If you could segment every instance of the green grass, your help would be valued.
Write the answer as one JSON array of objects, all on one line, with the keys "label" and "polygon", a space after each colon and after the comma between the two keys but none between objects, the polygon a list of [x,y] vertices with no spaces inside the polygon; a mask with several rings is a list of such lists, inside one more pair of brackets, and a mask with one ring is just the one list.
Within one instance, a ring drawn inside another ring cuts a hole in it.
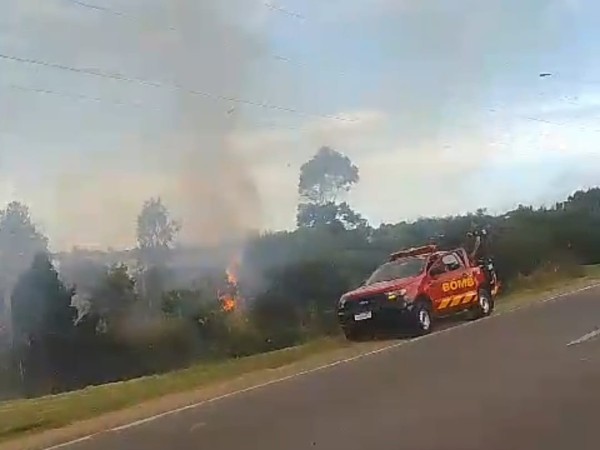
[{"label": "green grass", "polygon": [[[14,439],[45,430],[63,427],[75,422],[95,417],[105,413],[119,410],[170,394],[185,392],[217,383],[236,379],[244,375],[280,368],[327,353],[353,346],[340,338],[324,338],[299,346],[286,349],[223,362],[200,364],[187,369],[162,375],[151,376],[128,381],[87,388],[79,391],[27,400],[20,400],[0,403],[0,442]],[[600,278],[600,266],[589,266],[575,276],[571,275],[542,272],[520,280],[507,294],[498,298],[498,310],[507,309],[534,301],[549,295],[586,285]],[[362,351],[358,346],[356,352]]]},{"label": "green grass", "polygon": [[342,339],[324,338],[299,346],[286,349],[218,363],[200,364],[187,369],[162,375],[150,376],[123,382],[91,387],[78,391],[32,399],[0,403],[0,442],[44,430],[66,426],[74,422],[94,417],[107,412],[118,410],[169,394],[188,391],[218,382],[228,381],[253,372],[283,367],[321,353],[348,346]]},{"label": "green grass", "polygon": [[584,271],[585,269],[585,276],[589,278],[596,279],[600,278],[600,264],[598,265],[585,266]]},{"label": "green grass", "polygon": [[550,273],[546,271],[536,273],[528,277],[524,277],[516,282],[510,291],[498,298],[498,310],[504,310],[511,309],[518,306],[527,304],[548,296],[555,295],[585,286],[600,280],[600,265],[592,265],[588,266],[583,266],[580,271],[573,273]]}]

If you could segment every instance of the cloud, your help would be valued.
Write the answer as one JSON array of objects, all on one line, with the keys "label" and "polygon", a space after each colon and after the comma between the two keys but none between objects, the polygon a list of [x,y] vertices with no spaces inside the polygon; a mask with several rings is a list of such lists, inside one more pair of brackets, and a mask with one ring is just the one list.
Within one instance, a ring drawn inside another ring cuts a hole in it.
[{"label": "cloud", "polygon": [[351,154],[355,152],[366,151],[373,152],[376,146],[376,142],[385,131],[389,123],[389,118],[385,112],[373,110],[357,110],[342,113],[335,116],[341,118],[320,118],[308,119],[293,127],[280,126],[276,123],[264,126],[259,125],[255,128],[234,131],[229,139],[236,151],[245,155],[250,160],[268,164],[295,163],[308,159],[320,146],[327,145],[344,148]]}]

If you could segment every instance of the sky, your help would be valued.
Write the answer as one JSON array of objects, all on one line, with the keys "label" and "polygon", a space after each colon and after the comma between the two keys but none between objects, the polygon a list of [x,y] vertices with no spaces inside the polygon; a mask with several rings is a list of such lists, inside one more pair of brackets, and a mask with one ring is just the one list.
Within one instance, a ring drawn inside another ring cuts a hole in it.
[{"label": "sky", "polygon": [[[0,203],[16,199],[27,203],[37,224],[50,238],[52,248],[91,247],[127,247],[135,244],[135,221],[144,199],[160,195],[183,226],[181,240],[190,243],[215,242],[252,231],[289,229],[294,226],[299,167],[325,144],[347,154],[360,169],[360,183],[349,193],[349,203],[376,225],[427,216],[464,213],[482,207],[497,213],[521,204],[551,204],[575,190],[600,184],[600,61],[594,57],[600,49],[600,4],[591,0],[420,0],[282,0],[276,3],[259,0],[5,0],[0,18],[0,55],[20,58],[20,62],[0,57]],[[61,65],[63,69],[28,63],[24,59]]]}]

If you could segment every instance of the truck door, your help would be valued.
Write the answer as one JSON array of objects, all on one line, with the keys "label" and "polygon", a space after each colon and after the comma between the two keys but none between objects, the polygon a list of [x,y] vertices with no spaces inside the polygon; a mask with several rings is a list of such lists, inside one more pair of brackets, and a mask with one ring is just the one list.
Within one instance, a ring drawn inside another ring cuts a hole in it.
[{"label": "truck door", "polygon": [[469,307],[476,298],[476,285],[470,269],[465,265],[455,252],[449,252],[441,256],[438,268],[432,267],[435,271],[432,274],[431,295],[436,311],[443,314],[449,313]]}]

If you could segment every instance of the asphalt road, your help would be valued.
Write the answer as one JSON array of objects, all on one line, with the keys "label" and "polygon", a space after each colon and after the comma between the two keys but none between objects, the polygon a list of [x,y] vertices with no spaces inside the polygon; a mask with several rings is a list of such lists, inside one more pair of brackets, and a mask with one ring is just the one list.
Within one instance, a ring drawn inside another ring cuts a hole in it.
[{"label": "asphalt road", "polygon": [[354,449],[516,450],[599,449],[600,444],[600,338],[594,330],[600,326],[600,289],[596,288],[544,304],[460,326],[345,363],[299,376],[154,420],[102,434],[62,448],[70,450],[163,450],[168,449],[247,450]]}]

